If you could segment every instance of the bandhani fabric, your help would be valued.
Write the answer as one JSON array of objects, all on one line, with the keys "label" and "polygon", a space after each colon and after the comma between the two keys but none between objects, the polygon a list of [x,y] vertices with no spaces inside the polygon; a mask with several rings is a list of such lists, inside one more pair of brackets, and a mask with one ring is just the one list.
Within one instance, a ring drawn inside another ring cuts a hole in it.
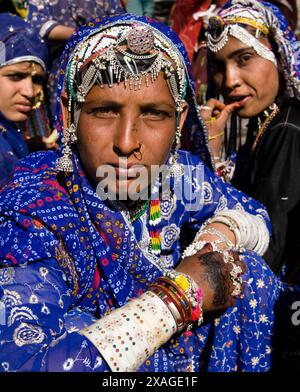
[{"label": "bandhani fabric", "polygon": [[10,181],[13,175],[13,172],[18,162],[18,160],[26,156],[29,152],[28,148],[24,140],[21,132],[16,128],[15,124],[9,121],[3,117],[0,112],[0,189]]},{"label": "bandhani fabric", "polygon": [[[65,178],[57,173],[56,165],[59,154],[52,152],[35,153],[20,162],[12,182],[0,193],[0,299],[6,305],[0,328],[0,370],[5,371],[108,371],[108,366],[95,346],[79,333],[80,330],[141,294],[162,273],[161,266],[174,267],[180,262],[180,241],[184,225],[196,230],[217,211],[225,208],[243,210],[262,216],[266,223],[270,227],[265,209],[257,202],[224,183],[203,163],[211,164],[207,149],[203,159],[187,151],[180,151],[179,162],[184,165],[187,171],[180,181],[191,184],[191,194],[200,196],[191,210],[186,202],[174,194],[162,195],[160,228],[162,233],[161,258],[147,252],[149,241],[149,208],[133,223],[127,220],[124,214],[109,204],[102,201],[89,181],[74,150],[73,155],[74,172]],[[203,325],[179,336],[175,336],[142,364],[138,371],[266,371],[270,369],[273,350],[275,307],[285,288],[256,253],[248,251],[243,253],[243,259],[247,267],[244,277],[245,290],[241,298],[218,318],[211,320],[207,317]],[[68,56],[79,42],[100,26],[127,21],[142,21],[163,32],[177,46],[186,62],[187,57],[182,45],[170,29],[147,19],[126,15],[103,20],[96,20],[83,27],[67,45],[63,65],[64,70]],[[195,110],[191,99],[189,121],[201,133],[201,122],[195,123]],[[57,126],[61,130],[61,114],[57,113]],[[176,186],[171,181],[171,190]]]}]

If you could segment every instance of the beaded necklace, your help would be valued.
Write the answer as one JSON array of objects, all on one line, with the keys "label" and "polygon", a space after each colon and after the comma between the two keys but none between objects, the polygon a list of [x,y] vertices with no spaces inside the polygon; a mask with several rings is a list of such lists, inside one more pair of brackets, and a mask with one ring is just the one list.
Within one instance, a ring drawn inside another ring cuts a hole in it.
[{"label": "beaded necklace", "polygon": [[161,245],[160,224],[161,220],[160,205],[160,201],[159,197],[154,199],[149,200],[140,207],[140,206],[136,209],[134,213],[129,212],[130,221],[132,223],[141,217],[146,211],[150,204],[149,217],[149,222],[150,230],[149,234],[150,238],[150,252],[156,256],[160,256],[161,250]]},{"label": "beaded necklace", "polygon": [[274,103],[270,108],[272,109],[272,112],[271,112],[260,126],[256,135],[252,148],[252,152],[254,151],[258,143],[261,139],[267,128],[275,116],[277,115],[279,111],[279,107]]},{"label": "beaded necklace", "polygon": [[145,203],[143,200],[143,203],[138,203],[138,206],[133,210],[129,210],[129,214],[131,222],[133,222],[140,218],[145,212],[147,209],[150,201],[148,199]]},{"label": "beaded necklace", "polygon": [[160,199],[158,198],[156,199],[151,199],[150,204],[150,211],[149,224],[151,228],[150,231],[150,240],[151,252],[157,256],[160,256],[161,250],[161,242],[160,227],[159,225],[161,221],[160,204]]},{"label": "beaded necklace", "polygon": [[161,253],[161,243],[160,226],[161,218],[160,205],[160,201],[159,197],[157,197],[142,203],[144,204],[138,203],[137,207],[133,210],[124,209],[120,204],[122,203],[110,202],[113,206],[122,212],[128,223],[133,228],[131,224],[140,218],[145,214],[150,204],[149,215],[149,222],[150,230],[149,235],[150,239],[149,250],[152,254],[159,257]]}]

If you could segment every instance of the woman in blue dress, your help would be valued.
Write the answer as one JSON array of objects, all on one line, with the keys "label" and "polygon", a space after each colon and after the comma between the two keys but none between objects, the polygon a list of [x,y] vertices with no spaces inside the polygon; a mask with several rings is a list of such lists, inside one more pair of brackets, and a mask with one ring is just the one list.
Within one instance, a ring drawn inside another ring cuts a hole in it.
[{"label": "woman in blue dress", "polygon": [[123,5],[121,0],[52,0],[51,2],[43,0],[27,0],[28,10],[26,20],[39,31],[40,36],[46,41],[51,55],[51,60],[49,66],[49,74],[47,80],[47,97],[51,116],[50,120],[55,128],[54,116],[55,114],[57,95],[57,87],[60,69],[60,60],[65,44],[76,28],[85,23],[92,18],[118,14],[125,12]]},{"label": "woman in blue dress", "polygon": [[[269,243],[269,222],[265,209],[257,202],[226,184],[214,174],[207,142],[206,129],[198,113],[188,59],[183,46],[176,35],[166,26],[145,18],[127,14],[90,22],[79,30],[67,44],[62,61],[57,126],[61,139],[60,152],[40,152],[23,159],[10,185],[2,191],[0,201],[0,287],[5,316],[0,329],[0,365],[3,371],[269,371],[273,353],[274,307],[284,288],[261,258]],[[181,132],[185,123],[187,137],[192,140],[193,152],[180,149]],[[196,234],[194,240],[188,235],[192,230]]]},{"label": "woman in blue dress", "polygon": [[41,99],[42,87],[46,69],[47,55],[47,47],[36,35],[33,29],[19,17],[4,13],[0,15],[0,80],[1,84],[0,105],[0,189],[11,179],[12,173],[19,159],[30,153],[21,132],[17,127],[16,123],[24,122],[35,107],[37,108]]}]

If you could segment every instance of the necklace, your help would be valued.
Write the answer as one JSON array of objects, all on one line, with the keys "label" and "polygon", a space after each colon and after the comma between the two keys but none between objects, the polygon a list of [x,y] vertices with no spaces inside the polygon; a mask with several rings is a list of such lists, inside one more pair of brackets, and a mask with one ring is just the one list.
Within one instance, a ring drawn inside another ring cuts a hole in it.
[{"label": "necklace", "polygon": [[137,206],[133,209],[128,209],[129,214],[131,222],[133,222],[140,218],[145,212],[147,209],[149,205],[149,200],[145,201],[140,201]]},{"label": "necklace", "polygon": [[279,108],[274,102],[274,104],[270,106],[271,112],[260,126],[256,135],[252,148],[252,152],[254,151],[258,143],[262,137],[270,123],[273,119],[278,113],[279,112]]}]

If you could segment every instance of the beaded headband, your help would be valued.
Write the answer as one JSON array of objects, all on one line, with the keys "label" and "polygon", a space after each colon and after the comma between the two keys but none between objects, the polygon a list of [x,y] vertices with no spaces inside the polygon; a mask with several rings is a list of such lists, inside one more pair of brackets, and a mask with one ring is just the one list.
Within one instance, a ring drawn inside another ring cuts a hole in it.
[{"label": "beaded headband", "polygon": [[[212,52],[216,53],[224,47],[228,40],[228,36],[233,36],[248,46],[253,48],[258,55],[272,62],[277,68],[277,60],[272,50],[259,41],[259,37],[262,35],[267,36],[270,30],[267,22],[262,12],[263,6],[255,1],[255,2],[246,0],[244,1],[238,0],[236,1],[232,1],[232,6],[221,11],[218,16],[210,17],[209,24],[209,28],[207,34],[207,46]],[[254,36],[240,25],[247,25],[253,27],[256,31]]]},{"label": "beaded headband", "polygon": [[148,86],[156,80],[160,72],[163,72],[171,95],[176,105],[176,121],[175,148],[172,161],[174,167],[177,159],[181,136],[180,123],[182,108],[188,80],[184,61],[180,53],[170,40],[158,30],[140,21],[123,21],[109,24],[95,30],[76,46],[68,63],[63,89],[68,94],[68,128],[63,139],[63,157],[59,159],[58,170],[70,172],[72,170],[70,145],[77,140],[77,127],[81,109],[87,95],[93,86],[98,84],[101,89],[106,83],[110,88],[116,83],[124,82],[125,87],[132,89],[140,89],[143,79]]},{"label": "beaded headband", "polygon": [[[176,104],[176,108],[180,111],[186,82],[185,69],[178,53],[160,32],[141,22],[118,23],[104,27],[91,35],[77,46],[68,64],[64,88],[69,94],[69,106],[75,103],[79,104],[84,102],[86,96],[92,87],[97,84],[101,87],[107,83],[111,88],[114,83],[119,83],[123,80],[127,88],[134,89],[140,89],[143,78],[146,84],[153,83],[157,78],[160,72],[163,71],[172,96]],[[74,125],[76,126],[79,118],[77,114]]]}]

